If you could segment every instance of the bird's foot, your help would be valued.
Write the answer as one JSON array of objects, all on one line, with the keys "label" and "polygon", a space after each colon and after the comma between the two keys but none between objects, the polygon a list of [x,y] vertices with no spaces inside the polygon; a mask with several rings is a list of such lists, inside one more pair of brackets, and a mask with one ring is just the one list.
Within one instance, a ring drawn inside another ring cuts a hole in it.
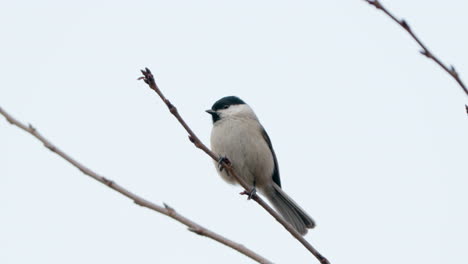
[{"label": "bird's foot", "polygon": [[255,197],[257,190],[256,192],[256,188],[255,186],[249,191],[244,190],[244,191],[239,194],[244,195],[248,195],[248,198],[246,199],[251,200],[254,195]]},{"label": "bird's foot", "polygon": [[218,167],[221,173],[223,171],[224,167],[223,168],[223,163],[227,165],[231,165],[231,163],[227,157],[223,156],[221,156],[218,161]]}]

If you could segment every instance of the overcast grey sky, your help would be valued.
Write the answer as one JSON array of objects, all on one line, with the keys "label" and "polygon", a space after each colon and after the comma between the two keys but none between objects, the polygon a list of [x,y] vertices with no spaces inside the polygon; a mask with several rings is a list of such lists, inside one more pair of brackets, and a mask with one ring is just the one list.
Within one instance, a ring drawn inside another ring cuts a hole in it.
[{"label": "overcast grey sky", "polygon": [[[4,1],[0,13],[0,105],[21,121],[33,123],[39,131],[73,157],[100,173],[148,199],[160,204],[166,202],[184,215],[254,250],[277,263],[318,263],[315,259],[263,210],[239,195],[241,188],[228,185],[218,177],[209,158],[190,144],[184,131],[153,92],[137,79],[140,69],[147,66],[153,71],[160,86],[204,142],[208,143],[212,120],[205,112],[215,100],[227,95],[237,95],[252,106],[270,135],[278,157],[283,187],[318,223],[306,238],[333,263],[426,263],[468,263],[467,163],[468,119],[464,109],[467,98],[453,80],[432,62],[420,55],[416,45],[405,32],[380,12],[363,1],[201,1]],[[37,263],[252,263],[249,259],[217,243],[189,232],[178,222],[133,204],[129,200],[87,177],[45,148],[31,136],[9,125],[1,118],[0,126],[0,263],[12,264]],[[466,35],[468,2],[458,0],[436,1],[410,1],[395,0],[382,2],[399,17],[404,17],[428,46],[448,64],[454,64],[464,80],[468,82],[468,39]]]}]

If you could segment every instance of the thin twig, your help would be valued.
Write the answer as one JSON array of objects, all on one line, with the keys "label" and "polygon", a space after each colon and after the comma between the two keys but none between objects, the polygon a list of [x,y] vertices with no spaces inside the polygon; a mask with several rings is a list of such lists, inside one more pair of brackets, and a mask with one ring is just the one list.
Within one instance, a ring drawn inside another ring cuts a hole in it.
[{"label": "thin twig", "polygon": [[462,81],[458,73],[452,64],[449,69],[442,61],[431,52],[414,33],[408,23],[403,19],[400,20],[397,18],[381,4],[379,0],[363,0],[371,5],[382,11],[394,21],[407,31],[410,35],[417,43],[422,49],[420,53],[430,59],[431,59],[450,75],[451,75],[464,91],[467,96],[468,94],[468,89]]},{"label": "thin twig", "polygon": [[[147,67],[145,70],[141,70],[143,77],[138,78],[144,81],[154,91],[155,91],[166,105],[170,111],[184,128],[189,135],[189,139],[195,146],[203,151],[215,161],[219,161],[219,157],[214,153],[204,144],[200,140],[191,129],[180,115],[177,109],[163,94],[157,85],[153,76],[150,70]],[[300,234],[259,196],[257,194],[253,194],[251,198],[257,202],[262,207],[280,223],[288,231],[323,264],[329,264],[329,261],[323,256]],[[224,159],[220,162],[225,170],[239,182],[239,183],[248,193],[250,190],[249,185],[241,178],[236,174],[231,165],[230,162],[226,162]]]},{"label": "thin twig", "polygon": [[178,221],[188,227],[188,230],[193,232],[199,235],[207,237],[212,239],[231,248],[260,263],[272,263],[272,262],[263,257],[242,245],[233,241],[210,230],[177,213],[175,210],[166,204],[163,207],[155,204],[133,193],[113,181],[98,174],[77,161],[54,145],[44,137],[30,124],[27,126],[14,118],[0,107],[0,114],[4,116],[9,123],[20,128],[33,136],[43,143],[45,147],[64,159],[80,170],[83,173],[98,181],[112,189],[131,199],[134,203],[170,217]]}]

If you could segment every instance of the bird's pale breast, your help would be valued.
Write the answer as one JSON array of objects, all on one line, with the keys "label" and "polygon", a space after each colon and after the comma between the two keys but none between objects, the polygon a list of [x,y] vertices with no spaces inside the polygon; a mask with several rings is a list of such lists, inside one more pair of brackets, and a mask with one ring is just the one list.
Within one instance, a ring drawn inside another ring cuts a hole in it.
[{"label": "bird's pale breast", "polygon": [[[211,136],[211,146],[213,151],[220,156],[228,158],[231,162],[237,174],[246,180],[251,185],[255,184],[260,190],[271,182],[271,178],[273,173],[274,163],[272,154],[261,132],[261,128],[258,121],[250,119],[241,119],[231,118],[228,120],[223,120],[219,121],[214,125]],[[236,183],[234,179],[226,174],[224,170],[219,174],[227,181],[231,183]]]}]

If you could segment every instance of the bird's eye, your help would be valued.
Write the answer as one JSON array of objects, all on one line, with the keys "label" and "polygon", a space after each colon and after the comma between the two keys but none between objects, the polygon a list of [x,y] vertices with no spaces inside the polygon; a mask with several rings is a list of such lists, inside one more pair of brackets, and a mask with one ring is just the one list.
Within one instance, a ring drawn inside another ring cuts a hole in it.
[{"label": "bird's eye", "polygon": [[224,104],[223,109],[225,109],[229,108],[229,105],[225,105]]}]

